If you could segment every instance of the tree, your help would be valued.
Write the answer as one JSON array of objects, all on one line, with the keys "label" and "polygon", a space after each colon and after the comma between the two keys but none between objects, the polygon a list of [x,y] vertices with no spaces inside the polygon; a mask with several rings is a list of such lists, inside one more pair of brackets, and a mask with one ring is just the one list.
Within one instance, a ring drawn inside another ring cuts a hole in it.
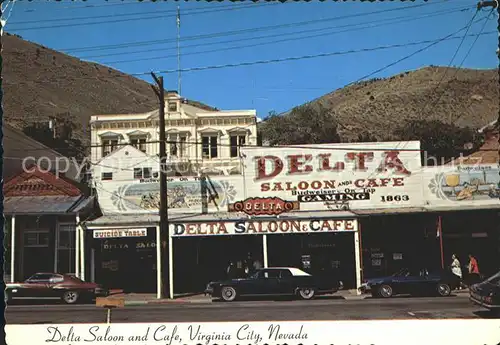
[{"label": "tree", "polygon": [[58,124],[55,138],[52,130],[48,127],[47,123],[33,123],[23,128],[23,132],[28,136],[34,139],[65,156],[69,158],[75,158],[79,162],[85,158],[86,154],[85,148],[80,140],[71,137],[74,126],[75,125],[67,120]]},{"label": "tree", "polygon": [[422,165],[438,165],[443,164],[452,159],[460,156],[461,154],[466,155],[471,153],[478,149],[484,141],[484,138],[476,131],[468,127],[462,128],[454,125],[441,122],[437,120],[412,120],[403,124],[394,131],[394,135],[400,140],[408,141],[417,140],[421,141],[422,159]]},{"label": "tree", "polygon": [[260,132],[262,135],[262,140],[272,146],[277,145],[323,144],[324,143],[336,143],[340,142],[340,137],[337,131],[338,124],[332,112],[321,106],[308,104],[294,108],[288,115],[280,116],[273,112],[269,114],[269,117],[260,126]]}]

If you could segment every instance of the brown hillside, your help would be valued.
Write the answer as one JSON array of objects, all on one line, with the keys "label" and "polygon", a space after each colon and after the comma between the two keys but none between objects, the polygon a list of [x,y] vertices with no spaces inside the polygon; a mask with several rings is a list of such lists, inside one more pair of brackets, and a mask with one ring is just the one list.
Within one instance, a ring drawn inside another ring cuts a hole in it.
[{"label": "brown hillside", "polygon": [[[321,104],[335,112],[340,125],[339,132],[343,141],[355,140],[360,133],[366,132],[380,139],[398,139],[393,137],[392,133],[401,122],[410,119],[425,119],[432,120],[436,119],[445,122],[452,122],[460,126],[467,126],[478,128],[498,118],[499,114],[499,83],[497,70],[477,70],[449,68],[443,81],[434,93],[436,87],[447,69],[446,67],[427,67],[411,72],[407,72],[384,79],[373,79],[369,81],[358,83],[329,93],[311,102],[313,104]],[[442,94],[438,102],[437,98]]]},{"label": "brown hillside", "polygon": [[[69,112],[72,121],[77,127],[73,135],[88,145],[90,136],[87,130],[91,114],[132,113],[150,111],[157,106],[156,96],[148,83],[113,69],[93,63],[86,62],[31,42],[26,41],[16,36],[7,34],[2,37],[4,108],[4,118],[7,123],[19,129],[29,123],[47,121],[49,117],[62,113]],[[189,101],[195,106],[213,109],[198,102]]]}]

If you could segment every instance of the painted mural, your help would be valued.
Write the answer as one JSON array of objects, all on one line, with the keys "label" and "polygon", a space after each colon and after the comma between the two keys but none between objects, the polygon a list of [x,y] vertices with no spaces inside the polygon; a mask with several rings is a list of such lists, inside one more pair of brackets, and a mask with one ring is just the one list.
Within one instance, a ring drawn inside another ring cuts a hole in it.
[{"label": "painted mural", "polygon": [[494,165],[481,165],[463,166],[444,168],[443,167],[426,169],[425,177],[426,187],[426,198],[430,205],[450,204],[450,202],[463,205],[490,205],[500,204],[500,170],[498,166]]},{"label": "painted mural", "polygon": [[[167,185],[167,203],[169,212],[182,213],[195,213],[227,211],[228,205],[237,200],[237,185],[241,179],[230,178],[226,179],[207,179],[207,182],[197,178],[191,179],[177,180],[171,179]],[[130,183],[122,183],[106,184],[105,188],[113,193],[108,193],[102,192],[100,198],[100,203],[103,204],[106,213],[150,213],[157,212],[160,202],[159,182],[154,182]],[[109,198],[109,203],[104,200],[101,203],[102,198]]]}]

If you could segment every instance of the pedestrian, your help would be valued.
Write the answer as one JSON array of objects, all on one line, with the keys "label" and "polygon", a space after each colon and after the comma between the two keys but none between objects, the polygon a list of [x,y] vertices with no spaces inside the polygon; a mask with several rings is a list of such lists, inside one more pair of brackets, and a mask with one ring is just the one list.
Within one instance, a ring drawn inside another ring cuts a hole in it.
[{"label": "pedestrian", "polygon": [[470,286],[479,282],[480,282],[480,273],[477,260],[472,254],[469,254],[469,262],[468,266],[469,276],[469,286]]},{"label": "pedestrian", "polygon": [[228,266],[226,270],[227,279],[234,279],[235,277],[235,267],[232,261],[229,261]]},{"label": "pedestrian", "polygon": [[452,257],[451,272],[459,278],[459,283],[457,287],[460,290],[462,287],[462,271],[460,262],[456,254],[453,254]]},{"label": "pedestrian", "polygon": [[252,274],[254,270],[254,261],[252,257],[251,253],[248,253],[247,255],[247,259],[246,259],[244,264],[245,266],[245,274],[248,275]]}]

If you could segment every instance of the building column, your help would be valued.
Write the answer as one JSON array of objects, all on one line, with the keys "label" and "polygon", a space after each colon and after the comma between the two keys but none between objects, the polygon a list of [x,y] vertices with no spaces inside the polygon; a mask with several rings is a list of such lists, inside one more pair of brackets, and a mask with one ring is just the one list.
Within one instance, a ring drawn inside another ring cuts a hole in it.
[{"label": "building column", "polygon": [[15,244],[16,233],[15,228],[15,215],[12,215],[11,222],[11,252],[10,254],[11,258],[10,267],[11,271],[10,278],[12,284],[15,280],[15,260],[16,254],[15,256],[16,251]]},{"label": "building column", "polygon": [[90,256],[91,254],[90,261],[90,280],[91,282],[95,282],[95,249],[93,248],[91,248],[91,251]]},{"label": "building column", "polygon": [[162,271],[162,257],[161,255],[162,251],[161,236],[160,225],[156,226],[156,257],[157,289],[157,299],[161,299],[163,294],[163,290]]},{"label": "building column", "polygon": [[78,225],[77,229],[79,233],[80,239],[80,280],[81,278],[84,282],[85,280],[85,233],[83,227],[80,225]]},{"label": "building column", "polygon": [[268,260],[267,243],[267,235],[263,234],[265,235],[262,235],[262,239],[263,255],[263,267],[266,268],[268,267]]},{"label": "building column", "polygon": [[173,258],[173,238],[170,233],[170,230],[168,233],[168,257],[169,268],[168,270],[169,280],[168,284],[169,288],[169,298],[172,299],[174,298],[174,280],[173,275],[174,271]]},{"label": "building column", "polygon": [[75,274],[79,279],[80,277],[79,265],[80,263],[80,238],[78,228],[80,220],[78,213],[76,216],[75,237]]},{"label": "building column", "polygon": [[[357,229],[354,233],[354,251],[355,261],[356,283],[356,294],[360,296],[361,292],[360,293],[359,288],[361,285],[361,268],[360,247],[360,237],[359,232]],[[356,221],[359,223],[359,220]]]}]

